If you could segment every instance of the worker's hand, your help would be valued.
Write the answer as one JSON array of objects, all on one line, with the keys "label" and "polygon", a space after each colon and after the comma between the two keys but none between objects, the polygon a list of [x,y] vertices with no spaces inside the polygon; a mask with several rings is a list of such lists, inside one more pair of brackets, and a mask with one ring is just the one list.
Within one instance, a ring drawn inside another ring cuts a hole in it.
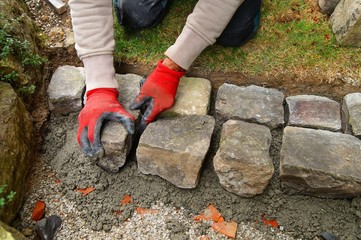
[{"label": "worker's hand", "polygon": [[104,120],[113,120],[122,123],[128,133],[133,135],[134,131],[134,117],[123,109],[117,98],[119,94],[117,90],[112,88],[99,88],[88,91],[86,95],[87,97],[85,105],[78,116],[79,128],[78,126],[77,140],[86,155],[91,156],[89,157],[96,156],[102,157],[103,153],[103,150],[100,137],[101,128]]},{"label": "worker's hand", "polygon": [[139,109],[146,106],[146,109],[140,123],[140,131],[142,132],[150,122],[151,122],[162,112],[172,107],[174,103],[175,97],[180,79],[185,73],[185,71],[176,71],[169,68],[163,65],[163,61],[159,61],[157,66],[155,70],[148,76],[141,88],[140,92],[136,98],[130,106],[130,109],[133,110]]}]

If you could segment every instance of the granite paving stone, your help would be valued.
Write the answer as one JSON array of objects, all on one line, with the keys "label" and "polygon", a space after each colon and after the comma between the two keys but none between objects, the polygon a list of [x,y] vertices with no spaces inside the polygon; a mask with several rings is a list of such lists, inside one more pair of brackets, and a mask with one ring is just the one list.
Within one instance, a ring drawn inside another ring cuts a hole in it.
[{"label": "granite paving stone", "polygon": [[[128,155],[133,144],[134,136],[127,133],[127,132],[121,123],[112,121],[108,121],[110,122],[105,123],[102,131],[101,140],[104,150],[104,155],[98,160],[98,165],[108,172],[118,172],[125,163]],[[118,99],[124,108],[126,110],[136,118],[137,118],[139,114],[139,110],[129,110],[129,105],[135,98],[139,92],[140,88],[140,82],[143,78],[141,76],[133,74],[116,74],[116,79],[119,85],[118,90],[120,94],[119,95]]]},{"label": "granite paving stone", "polygon": [[81,110],[82,106],[82,95],[85,88],[85,78],[82,67],[77,67],[66,65],[57,68],[53,75],[49,84],[47,92],[49,97],[49,107],[52,112],[61,114],[66,115],[70,113],[76,112]]},{"label": "granite paving stone", "polygon": [[278,90],[261,87],[253,85],[245,87],[242,87],[225,83],[219,88],[216,99],[216,106],[215,106],[217,114],[221,119],[235,119],[258,123],[269,126],[272,129],[283,126],[284,122],[284,107],[283,109],[284,94]]},{"label": "granite paving stone", "polygon": [[343,99],[343,103],[342,110],[344,122],[343,129],[345,133],[349,133],[359,137],[361,136],[361,93],[351,93],[346,95]]},{"label": "granite paving stone", "polygon": [[243,197],[251,197],[255,195],[263,193],[274,173],[274,166],[269,152],[272,138],[270,130],[267,126],[235,120],[229,120],[223,124],[219,148],[214,159],[214,167],[222,186],[228,191]]},{"label": "granite paving stone", "polygon": [[348,198],[357,196],[361,194],[361,141],[352,135],[329,131],[295,127],[285,127],[283,136],[280,160],[280,176],[283,186],[299,194],[307,194],[320,197],[341,198]]},{"label": "granite paving stone", "polygon": [[191,115],[167,119],[161,119],[153,123],[149,124],[140,139],[136,154],[139,169],[142,173],[155,175],[159,176],[181,188],[195,188],[198,184],[201,168],[210,145],[211,138],[215,124],[215,120],[212,116],[204,115]]},{"label": "granite paving stone", "polygon": [[329,130],[334,131],[341,131],[341,121],[340,104],[337,102],[326,97],[311,95],[298,95],[296,96],[291,96],[286,98],[287,107],[288,111],[288,125],[293,126],[308,127],[312,128]]},{"label": "granite paving stone", "polygon": [[176,96],[175,103],[171,109],[167,110],[160,115],[160,117],[182,116],[187,115],[207,115],[210,107],[211,85],[210,81],[206,79],[202,78],[187,77],[183,77],[180,81],[177,92]]}]

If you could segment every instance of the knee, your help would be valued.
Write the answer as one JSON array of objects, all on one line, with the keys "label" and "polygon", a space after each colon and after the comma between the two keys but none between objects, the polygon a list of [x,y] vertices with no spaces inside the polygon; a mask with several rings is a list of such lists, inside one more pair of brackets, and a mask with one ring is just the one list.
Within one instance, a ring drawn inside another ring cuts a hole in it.
[{"label": "knee", "polygon": [[133,29],[139,29],[153,27],[161,21],[164,16],[169,0],[115,0],[115,8],[118,19],[120,24]]}]

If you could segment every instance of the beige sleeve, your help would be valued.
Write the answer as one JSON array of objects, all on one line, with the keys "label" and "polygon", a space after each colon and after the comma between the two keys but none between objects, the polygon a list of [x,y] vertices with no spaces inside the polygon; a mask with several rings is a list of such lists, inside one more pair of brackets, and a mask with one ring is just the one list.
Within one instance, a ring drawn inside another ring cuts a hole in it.
[{"label": "beige sleeve", "polygon": [[79,57],[83,62],[85,70],[86,82],[87,91],[96,88],[117,88],[118,85],[115,79],[115,73],[113,59],[113,55],[115,43],[114,38],[114,26],[112,0],[70,0],[69,4],[71,11],[71,15],[76,45],[75,46]]},{"label": "beige sleeve", "polygon": [[219,37],[238,8],[244,0],[229,0],[225,1],[221,0],[199,0],[193,11],[188,17],[185,25],[181,33],[174,44],[166,50],[165,55],[171,59],[184,69],[188,70],[193,62],[207,46],[214,44],[217,38]]}]

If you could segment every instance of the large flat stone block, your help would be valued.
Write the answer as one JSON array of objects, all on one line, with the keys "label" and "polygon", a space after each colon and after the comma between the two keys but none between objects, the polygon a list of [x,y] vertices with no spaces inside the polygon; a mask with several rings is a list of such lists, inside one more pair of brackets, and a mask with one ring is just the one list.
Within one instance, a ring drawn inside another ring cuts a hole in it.
[{"label": "large flat stone block", "polygon": [[172,108],[162,113],[160,117],[180,116],[191,115],[207,115],[209,110],[211,91],[211,84],[209,80],[203,78],[183,77],[180,81],[177,92],[175,103]]},{"label": "large flat stone block", "polygon": [[286,127],[284,130],[281,152],[280,163],[280,176],[283,186],[293,190],[298,193],[323,197],[342,198],[350,198],[361,194],[361,144],[360,140],[351,135],[321,130],[293,127]]},{"label": "large flat stone block", "polygon": [[332,29],[338,42],[342,45],[346,46],[361,47],[361,0],[341,0],[337,5],[332,14],[330,18],[330,22],[332,26]]},{"label": "large flat stone block", "polygon": [[168,119],[162,119],[150,124],[141,136],[136,155],[139,169],[142,173],[155,175],[159,176],[181,188],[195,188],[198,183],[201,168],[210,145],[211,138],[215,124],[214,118],[206,115],[192,115]]},{"label": "large flat stone block", "polygon": [[337,131],[341,130],[341,123],[340,104],[337,102],[325,97],[310,95],[300,95],[296,96],[291,96],[286,98],[286,100],[289,118],[288,121],[288,125],[295,126],[306,127],[329,130],[333,131]]},{"label": "large flat stone block", "polygon": [[52,77],[47,91],[49,98],[49,107],[51,111],[65,115],[75,112],[80,111],[82,107],[82,93],[85,87],[85,78],[82,67],[77,67],[65,65],[57,68]]},{"label": "large flat stone block", "polygon": [[257,86],[240,87],[235,85],[225,83],[218,90],[216,102],[216,109],[217,113],[221,118],[230,119],[235,119],[254,122],[269,126],[271,128],[276,128],[284,124],[284,110],[283,105],[284,97],[283,93],[275,89],[269,89]]},{"label": "large flat stone block", "polygon": [[270,157],[269,150],[272,138],[269,128],[261,125],[234,120],[228,120],[223,126],[221,134],[220,145],[214,160],[214,167],[222,186],[228,191],[243,197],[250,197],[262,193],[268,184],[273,175],[274,169],[273,163]]},{"label": "large flat stone block", "polygon": [[343,128],[345,133],[351,133],[356,136],[361,138],[361,93],[351,93],[349,94],[348,94],[344,97],[343,102],[342,111],[344,120],[344,124]]}]

